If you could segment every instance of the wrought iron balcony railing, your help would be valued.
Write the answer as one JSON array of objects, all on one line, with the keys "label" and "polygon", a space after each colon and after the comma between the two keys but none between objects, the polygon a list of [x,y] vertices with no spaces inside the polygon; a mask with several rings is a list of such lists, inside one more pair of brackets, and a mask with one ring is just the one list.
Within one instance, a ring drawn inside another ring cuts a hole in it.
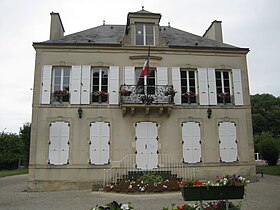
[{"label": "wrought iron balcony railing", "polygon": [[120,93],[121,103],[124,104],[167,104],[174,103],[174,97],[176,93],[173,88],[173,85],[151,85],[147,86],[127,85],[122,85],[120,88]]}]

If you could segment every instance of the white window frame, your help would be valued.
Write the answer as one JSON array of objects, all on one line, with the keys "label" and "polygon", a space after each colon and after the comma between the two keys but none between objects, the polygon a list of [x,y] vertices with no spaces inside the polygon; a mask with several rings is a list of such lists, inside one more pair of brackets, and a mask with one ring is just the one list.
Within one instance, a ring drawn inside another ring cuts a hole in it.
[{"label": "white window frame", "polygon": [[[91,99],[91,103],[109,103],[109,94],[108,96],[109,92],[109,67],[94,67],[94,65],[91,69],[91,91],[92,95]],[[107,101],[101,102],[100,98],[99,101],[100,102],[93,102],[93,93],[94,95],[93,86],[93,70],[97,70],[98,68],[99,72],[99,80],[98,91],[102,91],[102,71],[105,70],[107,71]]]},{"label": "white window frame", "polygon": [[[221,83],[222,93],[225,93],[224,75],[225,72],[228,73],[229,85],[229,92],[230,104],[234,103],[233,102],[232,99],[233,92],[232,81],[232,77],[231,70],[225,69],[217,69],[216,68],[215,73],[218,72],[222,73],[221,74]],[[218,102],[219,93],[218,92],[218,87],[216,83],[217,99],[217,103],[220,104],[222,104]],[[215,79],[217,82],[217,78],[215,75]],[[224,101],[223,103],[225,103]]]},{"label": "white window frame", "polygon": [[[195,88],[195,92],[194,93],[196,98],[196,102],[195,103],[199,102],[198,101],[197,94],[198,96],[198,82],[197,77],[198,79],[197,73],[198,75],[197,69],[185,68],[180,68],[180,72],[181,88],[181,94],[186,94],[182,92],[182,79],[181,72],[184,71],[186,72],[186,78],[185,78],[187,81],[187,87],[186,85],[187,90],[186,92],[190,93],[190,78],[189,74],[191,70],[192,71],[194,72]],[[185,104],[187,103],[183,103],[183,102],[182,98],[186,96],[181,95],[182,99],[181,98],[182,104]],[[190,103],[189,101],[188,103]]]},{"label": "white window frame", "polygon": [[[59,90],[63,91],[64,74],[66,73],[64,73],[66,69],[68,70],[69,68],[69,76],[68,91],[67,89],[68,94],[70,93],[71,77],[72,70],[70,66],[53,66],[52,71],[52,88],[51,86],[52,93],[51,91],[52,95],[52,103],[61,103],[58,101],[54,101],[54,97],[53,94],[55,91],[55,72],[57,68],[61,68],[60,88]],[[68,101],[62,102],[65,103],[70,103],[70,94],[69,96]]]},{"label": "white window frame", "polygon": [[[140,46],[144,46],[148,45],[155,46],[155,26],[153,24],[145,23],[136,23],[135,26],[135,45]],[[146,37],[147,36],[146,31],[146,26],[148,25],[152,26],[153,32],[153,44],[147,44]],[[137,26],[138,26],[141,25],[143,26],[142,32],[143,30],[143,45],[141,44],[137,44]]]}]

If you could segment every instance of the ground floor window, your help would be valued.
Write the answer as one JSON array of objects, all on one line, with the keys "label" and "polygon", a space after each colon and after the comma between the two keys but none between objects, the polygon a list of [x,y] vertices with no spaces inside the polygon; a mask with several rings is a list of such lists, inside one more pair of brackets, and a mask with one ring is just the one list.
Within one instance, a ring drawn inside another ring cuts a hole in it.
[{"label": "ground floor window", "polygon": [[70,124],[67,122],[52,122],[50,123],[49,136],[49,156],[48,163],[50,164],[57,165],[61,165],[68,164],[69,160],[69,130]]},{"label": "ground floor window", "polygon": [[202,161],[201,154],[201,142],[200,127],[200,123],[196,122],[184,122],[183,124],[182,122],[182,127],[183,153],[183,161],[186,163],[195,163],[200,162]]},{"label": "ground floor window", "polygon": [[89,151],[90,149],[89,156],[89,162],[90,164],[99,165],[109,164],[109,143],[110,145],[109,132],[110,124],[107,122],[91,122],[90,125],[90,134]]},{"label": "ground floor window", "polygon": [[236,124],[233,122],[221,122],[218,124],[219,130],[219,134],[220,154],[220,160],[224,162],[233,162],[238,160],[237,147],[236,127]]}]

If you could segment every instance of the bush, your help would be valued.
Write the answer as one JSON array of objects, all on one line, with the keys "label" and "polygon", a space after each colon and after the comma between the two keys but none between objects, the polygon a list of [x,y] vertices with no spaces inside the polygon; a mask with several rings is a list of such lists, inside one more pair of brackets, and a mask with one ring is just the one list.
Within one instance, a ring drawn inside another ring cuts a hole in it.
[{"label": "bush", "polygon": [[143,181],[145,183],[153,182],[154,183],[162,182],[163,180],[163,178],[159,175],[151,173],[146,173],[140,177],[137,181],[141,181],[139,182]]},{"label": "bush", "polygon": [[266,160],[269,166],[276,165],[278,161],[279,157],[279,140],[273,137],[273,136],[266,133],[263,133],[260,138],[261,138],[261,140],[259,144],[259,147],[260,153],[263,159]]}]

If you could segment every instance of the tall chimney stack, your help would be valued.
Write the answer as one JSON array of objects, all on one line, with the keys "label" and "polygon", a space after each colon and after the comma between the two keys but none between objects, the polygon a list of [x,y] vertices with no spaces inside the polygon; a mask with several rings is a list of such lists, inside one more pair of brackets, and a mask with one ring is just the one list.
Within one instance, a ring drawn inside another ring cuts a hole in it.
[{"label": "tall chimney stack", "polygon": [[65,30],[64,29],[59,13],[50,12],[52,13],[50,13],[51,17],[50,34],[50,40],[55,40],[63,37],[64,35]]},{"label": "tall chimney stack", "polygon": [[221,25],[222,21],[220,21],[214,20],[204,34],[203,37],[207,38],[221,42],[223,42],[222,27]]}]

